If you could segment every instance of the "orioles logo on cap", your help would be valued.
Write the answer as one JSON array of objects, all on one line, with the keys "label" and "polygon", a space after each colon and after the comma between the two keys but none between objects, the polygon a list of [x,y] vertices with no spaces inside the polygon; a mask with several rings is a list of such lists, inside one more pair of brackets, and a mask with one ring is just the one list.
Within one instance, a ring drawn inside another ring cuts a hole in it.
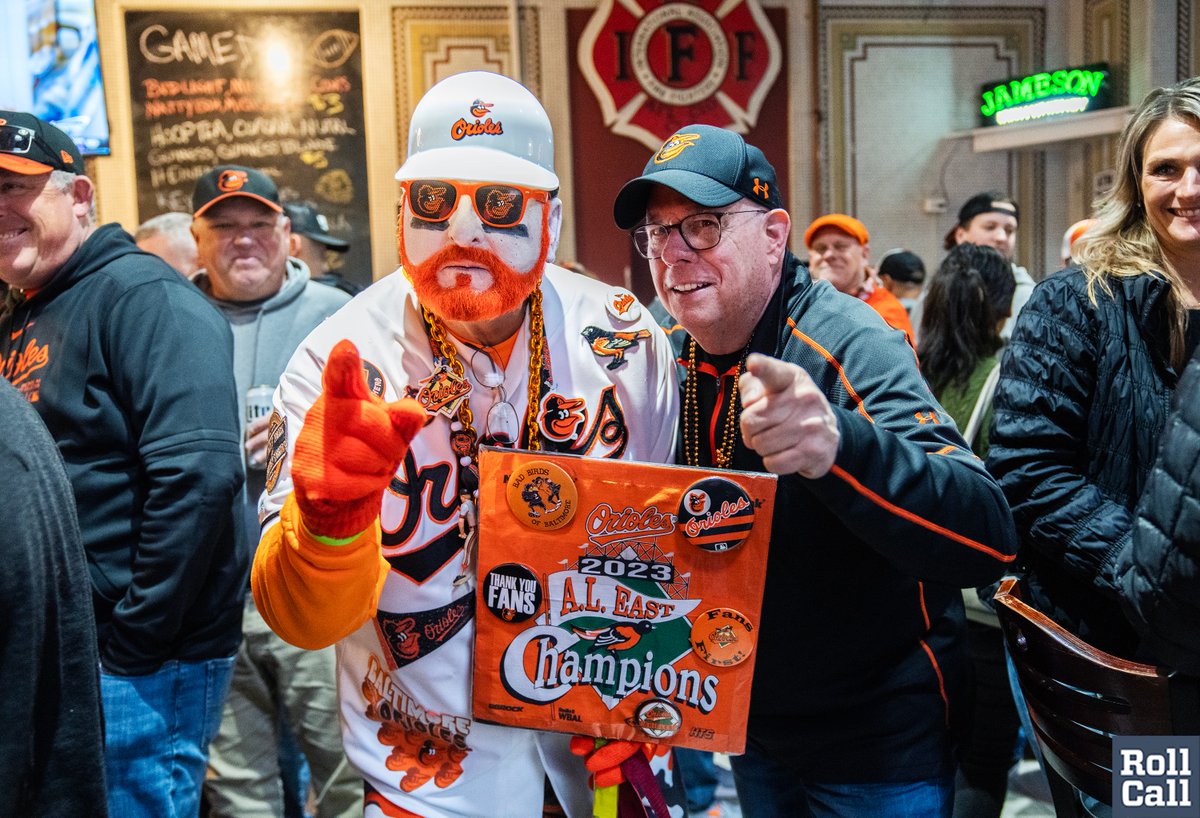
[{"label": "orioles logo on cap", "polygon": [[493,106],[493,103],[487,103],[479,99],[475,99],[470,106],[470,113],[477,118],[481,118],[487,115]]},{"label": "orioles logo on cap", "polygon": [[219,176],[217,182],[217,187],[221,190],[226,192],[239,190],[249,182],[248,175],[245,171],[237,170],[223,170]]},{"label": "orioles logo on cap", "polygon": [[678,157],[683,150],[693,145],[700,138],[700,134],[694,133],[677,133],[668,139],[654,156],[654,163],[666,162]]}]

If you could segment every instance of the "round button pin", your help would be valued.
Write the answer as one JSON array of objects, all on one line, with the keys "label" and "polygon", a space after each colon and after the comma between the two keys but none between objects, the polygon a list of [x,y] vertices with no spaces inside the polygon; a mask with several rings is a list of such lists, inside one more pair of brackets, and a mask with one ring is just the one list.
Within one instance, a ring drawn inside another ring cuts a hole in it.
[{"label": "round button pin", "polygon": [[691,644],[693,652],[710,665],[721,667],[730,667],[741,663],[751,655],[755,645],[754,626],[744,615],[732,608],[714,608],[701,613],[693,624],[691,632]]},{"label": "round button pin", "polygon": [[678,510],[678,526],[687,540],[701,549],[716,552],[730,550],[745,540],[755,523],[756,513],[755,505],[740,484],[726,478],[710,477],[698,481],[684,491]]},{"label": "round button pin", "polygon": [[509,476],[506,489],[506,498],[511,511],[521,522],[531,528],[539,530],[556,530],[570,523],[578,508],[578,494],[574,481],[567,472],[557,465],[549,461],[538,460],[525,463]]},{"label": "round button pin", "polygon": [[634,294],[625,288],[613,287],[608,292],[606,298],[606,310],[615,319],[625,322],[635,322],[641,317],[641,306]]}]

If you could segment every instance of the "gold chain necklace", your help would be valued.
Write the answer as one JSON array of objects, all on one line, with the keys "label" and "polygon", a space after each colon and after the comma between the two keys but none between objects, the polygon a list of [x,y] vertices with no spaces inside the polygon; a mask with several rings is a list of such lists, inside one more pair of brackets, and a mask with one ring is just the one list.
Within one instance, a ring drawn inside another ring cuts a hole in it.
[{"label": "gold chain necklace", "polygon": [[[697,393],[696,341],[689,337],[684,407],[684,441],[685,455],[688,466],[700,466],[700,415]],[[736,370],[728,408],[720,442],[712,456],[713,463],[717,468],[728,469],[731,465],[737,438],[737,427],[741,412],[739,383],[750,347],[749,340],[743,351]],[[718,416],[721,408],[718,403],[714,408],[714,413]]]},{"label": "gold chain necklace", "polygon": [[[525,435],[525,449],[534,451],[540,450],[540,427],[537,421],[537,416],[540,393],[540,377],[545,339],[541,291],[539,286],[531,293],[530,306],[529,374],[526,417],[524,425]],[[440,319],[425,306],[421,305],[422,315],[430,338],[456,378],[466,381],[465,369]],[[461,427],[469,434],[471,442],[470,455],[473,465],[478,462],[477,434],[473,425],[473,415],[468,398],[464,397],[459,405],[456,416]]]}]

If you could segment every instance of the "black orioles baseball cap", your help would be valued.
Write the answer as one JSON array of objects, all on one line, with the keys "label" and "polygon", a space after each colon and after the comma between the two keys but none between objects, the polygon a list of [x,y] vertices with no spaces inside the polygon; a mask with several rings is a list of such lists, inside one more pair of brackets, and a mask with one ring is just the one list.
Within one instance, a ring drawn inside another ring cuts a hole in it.
[{"label": "black orioles baseball cap", "polygon": [[243,196],[253,199],[282,214],[283,210],[276,185],[267,174],[255,169],[236,165],[223,165],[214,168],[198,178],[192,195],[193,217],[199,217],[212,206],[221,201],[232,197]]},{"label": "black orioles baseball cap", "polygon": [[318,243],[338,252],[344,252],[349,249],[350,245],[348,241],[335,237],[329,233],[329,224],[327,218],[310,202],[289,202],[284,204],[284,211],[291,221],[291,232],[307,236]]},{"label": "black orioles baseball cap", "polygon": [[695,124],[678,129],[647,162],[641,176],[625,183],[614,202],[614,218],[620,229],[631,229],[644,217],[648,197],[653,184],[661,184],[704,206],[721,207],[745,198],[772,209],[782,207],[782,198],[774,168],[758,148],[748,144],[740,135],[728,130],[707,125]]},{"label": "black orioles baseball cap", "polygon": [[57,170],[78,174],[85,173],[83,159],[75,142],[63,131],[29,113],[0,110],[0,168],[21,174],[30,175],[46,173]]}]

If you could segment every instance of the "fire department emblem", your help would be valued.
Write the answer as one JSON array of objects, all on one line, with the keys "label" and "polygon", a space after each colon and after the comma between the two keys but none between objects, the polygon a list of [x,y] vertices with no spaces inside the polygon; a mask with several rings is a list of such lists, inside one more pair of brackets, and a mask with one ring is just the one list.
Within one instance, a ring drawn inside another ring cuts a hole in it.
[{"label": "fire department emblem", "polygon": [[580,68],[598,100],[606,123],[614,132],[633,138],[653,150],[684,124],[698,122],[745,133],[755,124],[763,101],[782,68],[782,48],[757,0],[694,0],[688,3],[654,0],[633,3],[602,0],[583,33],[578,51]]}]

